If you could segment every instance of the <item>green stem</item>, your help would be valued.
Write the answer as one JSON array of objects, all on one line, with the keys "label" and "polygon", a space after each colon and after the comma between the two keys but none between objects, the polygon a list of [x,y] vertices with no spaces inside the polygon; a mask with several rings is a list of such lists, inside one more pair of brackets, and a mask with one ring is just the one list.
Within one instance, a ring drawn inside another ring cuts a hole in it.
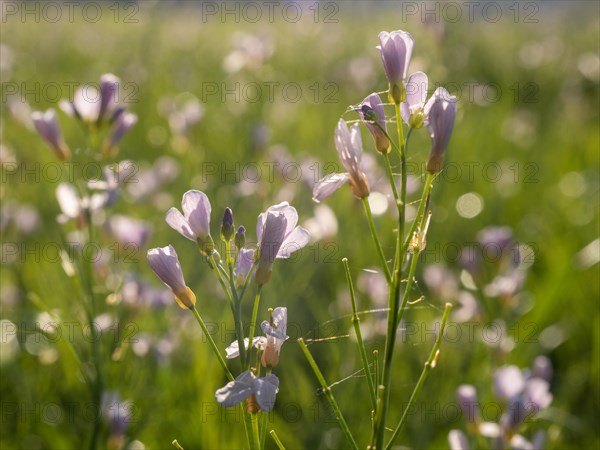
[{"label": "green stem", "polygon": [[260,442],[260,435],[259,431],[258,414],[256,413],[252,413],[254,414],[250,414],[250,417],[252,425],[252,438],[256,447],[257,450],[261,449]]},{"label": "green stem", "polygon": [[399,213],[400,213],[400,199],[395,182],[391,165],[388,154],[383,154],[384,162],[385,162],[386,170],[392,190],[393,194]]},{"label": "green stem", "polygon": [[[257,289],[253,309],[252,316],[250,324],[249,339],[249,348],[252,348],[252,343],[255,333],[256,322],[260,303],[260,299],[262,287],[262,285],[257,285]],[[250,365],[250,361],[246,361],[246,365]]]},{"label": "green stem", "polygon": [[285,447],[277,435],[275,431],[276,430],[271,430],[269,433],[276,444],[279,450],[286,450]]},{"label": "green stem", "polygon": [[367,198],[362,198],[363,203],[367,217],[372,237],[379,255],[386,279],[389,285],[392,278],[387,262],[378,237],[374,225],[372,215],[369,203]]},{"label": "green stem", "polygon": [[209,333],[205,324],[194,305],[190,309],[193,313],[208,341],[212,349],[223,369],[227,377],[231,381],[235,380],[233,376],[228,368],[226,363],[218,349],[212,337]]},{"label": "green stem", "polygon": [[[401,169],[401,189],[400,196],[399,215],[398,219],[399,223],[398,238],[398,246],[401,242],[404,235],[405,218],[406,196],[407,180],[405,143],[404,138],[401,113],[400,112],[400,104],[395,104],[396,120],[397,124],[398,140],[400,149]],[[402,264],[397,259],[395,263],[398,267],[395,269],[400,272]]]},{"label": "green stem", "polygon": [[422,373],[411,395],[408,403],[401,418],[399,423],[393,433],[393,434],[385,448],[386,450],[390,449],[394,441],[402,429],[406,421],[409,411],[419,394],[426,380],[429,373],[436,365],[440,347],[448,317],[452,306],[450,303],[446,303],[438,336],[434,345],[431,351],[428,359],[425,363]]},{"label": "green stem", "polygon": [[302,337],[297,340],[297,341],[315,374],[323,390],[323,392],[327,398],[331,406],[341,428],[352,448],[358,450],[358,447],[340,410],[329,386],[328,386],[324,377],[307,347]]},{"label": "green stem", "polygon": [[251,275],[258,264],[258,260],[255,260],[252,265],[251,268],[247,274],[244,281],[244,285],[243,285],[238,297],[240,301],[241,302],[243,298],[248,284],[250,279]]},{"label": "green stem", "polygon": [[370,369],[366,351],[360,327],[360,319],[357,313],[355,294],[354,288],[347,258],[343,258],[342,262],[344,266],[346,276],[346,280],[349,288],[352,307],[352,321],[357,339],[360,354],[366,379],[367,379],[369,393],[371,398],[372,408],[374,411],[376,407],[376,393]]},{"label": "green stem", "polygon": [[[269,413],[263,411],[262,413],[261,411],[261,418],[260,441],[260,448],[264,450],[266,438],[266,432],[268,423],[268,419]],[[266,367],[266,375],[267,375],[271,374],[272,370],[271,366]]]}]

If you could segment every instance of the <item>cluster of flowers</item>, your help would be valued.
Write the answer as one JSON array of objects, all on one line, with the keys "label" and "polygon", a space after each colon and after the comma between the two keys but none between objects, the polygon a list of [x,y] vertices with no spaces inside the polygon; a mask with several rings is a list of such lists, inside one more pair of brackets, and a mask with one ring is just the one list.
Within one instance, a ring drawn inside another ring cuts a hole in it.
[{"label": "cluster of flowers", "polygon": [[[493,383],[494,395],[499,404],[504,405],[504,411],[498,423],[483,421],[475,387],[471,385],[460,385],[456,393],[457,399],[466,420],[469,433],[479,443],[482,439],[489,439],[492,449],[503,449],[509,447],[515,449],[541,449],[545,440],[545,435],[543,431],[535,432],[531,442],[518,432],[531,422],[534,418],[551,404],[553,397],[550,391],[550,381],[552,374],[552,366],[550,360],[543,356],[538,356],[535,360],[531,369],[522,370],[515,366],[503,366],[495,371]],[[449,434],[448,439],[451,450],[468,450],[475,447],[471,446],[465,433],[459,430],[452,430]]]},{"label": "cluster of flowers", "polygon": [[[77,89],[73,100],[61,100],[60,107],[66,114],[79,120],[96,133],[106,127],[111,128],[102,145],[104,155],[109,155],[114,153],[118,144],[133,125],[137,124],[137,116],[133,113],[127,111],[125,107],[117,102],[120,83],[119,78],[112,74],[105,74],[100,77],[99,91],[92,86],[81,87]],[[71,151],[63,137],[55,110],[51,108],[43,112],[33,112],[32,119],[35,127],[40,135],[52,149],[60,160],[70,159]]]},{"label": "cluster of flowers", "polygon": [[[225,208],[220,233],[221,240],[226,244],[226,261],[230,268],[229,272],[224,268],[210,231],[211,204],[205,193],[191,189],[182,196],[182,212],[173,207],[166,213],[166,222],[181,235],[197,244],[201,254],[218,276],[224,275],[240,301],[250,279],[260,288],[269,281],[275,260],[289,258],[291,254],[307,245],[310,239],[308,231],[297,225],[298,217],[296,209],[285,202],[270,207],[258,216],[256,231],[258,245],[256,249],[246,247],[246,228],[242,226],[235,230],[232,209]],[[277,376],[270,373],[263,377],[257,377],[258,368],[251,368],[241,373],[238,377],[216,392],[217,401],[227,407],[235,405],[247,399],[247,411],[253,413],[272,410],[279,384]],[[262,353],[261,365],[269,370],[278,365],[280,349],[287,336],[287,308],[279,307],[271,310],[270,320],[261,324],[265,337],[240,337],[226,349],[226,357],[230,359],[240,356],[240,341],[244,346],[247,351],[250,343]],[[180,308],[195,310],[196,296],[186,284],[177,253],[172,246],[148,250],[147,257],[151,268],[164,284],[171,289]]]},{"label": "cluster of flowers", "polygon": [[[426,74],[419,71],[414,73],[406,80],[414,43],[410,33],[399,30],[390,33],[382,31],[379,36],[380,43],[378,47],[389,83],[389,100],[393,103],[400,104],[401,117],[409,127],[417,129],[427,125],[432,141],[432,147],[426,167],[429,172],[437,173],[441,170],[445,152],[452,134],[456,112],[456,97],[451,95],[445,88],[439,86],[427,101],[428,78]],[[356,198],[367,198],[370,192],[369,182],[361,163],[363,150],[359,124],[355,124],[349,129],[345,121],[340,118],[335,131],[335,145],[341,161],[347,172],[329,174],[314,185],[313,198],[317,203],[329,196],[348,181]],[[355,109],[372,136],[377,150],[384,155],[391,152],[392,146],[387,131],[387,122],[383,103],[378,93],[372,93]]]}]

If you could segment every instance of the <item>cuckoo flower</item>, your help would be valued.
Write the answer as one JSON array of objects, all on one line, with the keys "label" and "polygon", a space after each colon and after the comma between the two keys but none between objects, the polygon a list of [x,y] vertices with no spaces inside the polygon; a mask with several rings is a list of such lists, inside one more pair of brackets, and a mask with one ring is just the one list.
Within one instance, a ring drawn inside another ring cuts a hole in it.
[{"label": "cuckoo flower", "polygon": [[413,40],[410,34],[400,30],[389,32],[380,32],[379,37],[380,45],[376,47],[379,50],[386,74],[389,84],[389,94],[390,100],[397,104],[405,100],[405,91],[403,83],[406,78],[414,44]]},{"label": "cuckoo flower", "polygon": [[196,190],[189,190],[183,195],[182,204],[183,215],[177,208],[173,207],[169,209],[166,215],[166,222],[175,230],[188,239],[197,242],[203,254],[207,255],[211,254],[214,248],[214,243],[210,235],[210,221],[211,207],[209,199],[203,192]]},{"label": "cuckoo flower", "polygon": [[456,112],[456,97],[450,95],[445,88],[441,87],[434,92],[432,99],[433,100],[428,113],[429,122],[428,126],[432,141],[432,148],[426,166],[427,170],[432,173],[437,173],[441,170],[445,152],[449,142],[452,133]]},{"label": "cuckoo flower", "polygon": [[192,308],[196,302],[196,297],[189,287],[186,285],[178,258],[176,251],[171,245],[163,248],[156,248],[150,249],[147,253],[147,260],[152,269],[162,282],[171,289],[179,306],[184,309]]},{"label": "cuckoo flower", "polygon": [[258,263],[255,275],[255,282],[259,285],[266,284],[269,280],[272,270],[272,266],[281,248],[285,238],[286,229],[288,222],[286,215],[282,212],[275,213],[270,212],[260,214],[257,229],[257,234],[259,238]]},{"label": "cuckoo flower", "polygon": [[428,84],[428,79],[426,74],[420,71],[412,74],[409,78],[406,87],[406,101],[401,103],[400,107],[402,118],[407,125],[416,128],[421,128],[423,125],[428,126],[428,113],[435,100],[435,96],[432,96],[426,103]]},{"label": "cuckoo flower", "polygon": [[64,223],[71,219],[75,219],[79,227],[82,227],[85,222],[86,216],[85,212],[93,213],[107,206],[108,195],[104,193],[96,193],[90,196],[85,195],[80,197],[76,187],[68,183],[61,183],[57,186],[56,195],[62,214],[58,217],[59,223]]},{"label": "cuckoo flower", "polygon": [[261,378],[256,377],[256,375],[250,371],[244,371],[237,378],[215,392],[216,401],[226,407],[234,406],[251,396],[247,403],[247,410],[252,413],[258,412],[258,406],[262,411],[269,412],[273,409],[279,384],[279,380],[276,375],[270,374]]},{"label": "cuckoo flower", "polygon": [[265,227],[268,214],[282,214],[286,219],[286,223],[283,242],[276,253],[276,259],[285,259],[289,258],[291,254],[307,245],[310,240],[310,234],[304,227],[297,226],[298,218],[298,214],[295,208],[290,206],[288,202],[282,202],[268,208],[266,212],[260,214],[257,223],[257,238],[260,243],[263,237]]},{"label": "cuckoo flower", "polygon": [[287,324],[287,307],[277,307],[272,311],[270,321],[263,321],[261,325],[263,332],[266,336],[266,342],[264,345],[262,357],[262,365],[265,367],[274,367],[278,365],[279,361],[279,355],[281,347],[288,338],[286,334]]},{"label": "cuckoo flower", "polygon": [[125,135],[129,130],[132,127],[137,123],[138,119],[136,114],[128,112],[121,112],[116,119],[112,127],[110,135],[108,136],[103,145],[104,152],[109,155],[111,151],[116,148]]},{"label": "cuckoo flower", "polygon": [[88,123],[100,123],[104,121],[114,120],[124,109],[116,107],[116,98],[120,81],[119,78],[112,74],[103,74],[100,79],[100,87],[99,91],[94,87],[89,85],[78,88],[75,92],[73,101],[63,100],[60,102],[60,106],[63,111],[69,115]]},{"label": "cuckoo flower", "polygon": [[313,189],[313,200],[318,203],[325,198],[331,195],[345,183],[349,181],[354,195],[358,198],[364,198],[368,197],[370,192],[369,185],[367,178],[361,167],[362,151],[362,144],[359,125],[355,123],[350,130],[341,118],[335,130],[335,143],[337,151],[344,167],[348,171],[345,173],[334,173],[326,176],[317,182]]},{"label": "cuckoo flower", "polygon": [[249,249],[241,248],[238,254],[234,270],[235,283],[237,288],[240,288],[244,285],[246,277],[252,268],[254,261],[254,249]]},{"label": "cuckoo flower", "polygon": [[49,109],[43,113],[41,112],[34,112],[31,117],[36,129],[39,134],[53,150],[58,158],[62,161],[70,157],[70,150],[64,141],[54,109]]},{"label": "cuckoo flower", "polygon": [[359,105],[358,112],[361,119],[370,132],[375,142],[376,148],[380,153],[389,153],[391,149],[389,138],[387,136],[385,114],[384,108],[379,95],[377,93],[373,93],[365,98],[360,106]]}]

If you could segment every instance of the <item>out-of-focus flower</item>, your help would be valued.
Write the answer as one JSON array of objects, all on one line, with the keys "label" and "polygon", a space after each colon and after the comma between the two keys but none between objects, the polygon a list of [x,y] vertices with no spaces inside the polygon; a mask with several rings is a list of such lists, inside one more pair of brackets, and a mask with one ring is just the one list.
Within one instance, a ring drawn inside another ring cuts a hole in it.
[{"label": "out-of-focus flower", "polygon": [[268,214],[281,215],[285,216],[286,222],[283,241],[276,253],[276,259],[285,259],[289,258],[291,254],[305,247],[310,242],[310,234],[304,227],[297,226],[298,220],[298,214],[295,208],[285,201],[272,206],[258,216],[257,227],[257,239],[260,243],[263,239],[263,234],[266,227],[266,222]]},{"label": "out-of-focus flower", "polygon": [[178,258],[176,251],[171,245],[163,248],[156,248],[150,249],[147,253],[147,257],[149,264],[154,272],[165,285],[171,289],[179,306],[184,309],[192,308],[196,302],[196,297],[189,287],[186,285]]},{"label": "out-of-focus flower", "polygon": [[112,154],[126,133],[137,123],[138,119],[136,114],[128,112],[123,112],[116,118],[110,134],[103,144],[103,150],[105,154]]},{"label": "out-of-focus flower", "polygon": [[252,413],[258,412],[258,407],[265,412],[270,412],[274,406],[279,384],[279,379],[274,374],[270,374],[264,377],[259,378],[252,372],[248,370],[240,374],[237,378],[215,392],[216,401],[226,407],[232,407],[252,396],[247,403],[247,409]]},{"label": "out-of-focus flower", "polygon": [[334,212],[330,207],[325,204],[319,204],[314,209],[314,217],[307,219],[303,224],[311,235],[311,239],[314,241],[331,238],[337,235],[338,229],[338,222]]},{"label": "out-of-focus flower", "polygon": [[288,338],[286,334],[287,326],[287,307],[277,307],[272,311],[270,321],[263,321],[261,325],[262,330],[266,337],[266,342],[263,349],[262,358],[262,365],[265,367],[274,367],[278,365],[279,361],[279,355],[281,347]]},{"label": "out-of-focus flower", "polygon": [[428,113],[429,122],[428,126],[432,141],[432,148],[426,166],[427,170],[432,173],[437,173],[441,170],[445,152],[450,140],[453,129],[456,112],[456,97],[450,95],[444,87],[437,88],[432,97],[433,100]]},{"label": "out-of-focus flower", "polygon": [[461,409],[463,415],[468,422],[475,422],[479,420],[479,405],[476,391],[475,387],[471,385],[463,384],[457,388],[456,395],[458,403]]},{"label": "out-of-focus flower", "polygon": [[185,92],[172,97],[165,97],[159,101],[159,111],[162,116],[168,119],[170,128],[173,134],[180,136],[184,136],[190,133],[193,126],[201,120],[204,115],[204,108],[196,96],[189,92]]},{"label": "out-of-focus flower", "polygon": [[470,450],[470,446],[467,439],[466,435],[461,431],[456,429],[450,431],[448,437],[448,441],[450,450]]},{"label": "out-of-focus flower", "polygon": [[110,232],[120,245],[126,248],[133,246],[134,250],[138,250],[144,246],[148,239],[150,232],[150,226],[148,223],[141,221],[122,215],[112,215],[107,222],[107,225]]},{"label": "out-of-focus flower", "polygon": [[265,284],[269,281],[272,270],[272,266],[284,241],[287,224],[286,215],[282,212],[276,213],[268,212],[265,217],[261,214],[259,217],[259,224],[261,224],[261,216],[263,220],[263,224],[260,228],[259,238],[258,263],[255,275],[255,282],[259,285]]},{"label": "out-of-focus flower", "polygon": [[494,385],[493,383],[495,397],[500,400],[509,401],[522,392],[525,382],[523,375],[520,369],[516,366],[504,366],[496,370],[494,377]]},{"label": "out-of-focus flower", "polygon": [[137,170],[137,165],[132,161],[128,160],[124,160],[116,164],[105,166],[103,170],[104,179],[96,179],[88,181],[88,188],[97,191],[105,196],[105,207],[111,206],[115,203],[119,196],[121,186],[126,183],[132,183],[138,181],[135,177]]},{"label": "out-of-focus flower", "polygon": [[263,34],[251,34],[243,32],[235,32],[232,39],[234,50],[226,56],[223,62],[223,67],[226,72],[230,73],[234,73],[246,68],[250,70],[255,70],[261,67],[265,62],[274,52],[274,45],[273,40],[270,36]]},{"label": "out-of-focus flower", "polygon": [[31,116],[33,122],[36,129],[39,134],[53,150],[58,158],[61,160],[67,160],[70,156],[70,150],[64,141],[57,118],[56,113],[54,109],[49,109],[44,112],[34,112]]},{"label": "out-of-focus flower", "polygon": [[173,207],[169,209],[166,215],[166,222],[175,230],[188,239],[197,242],[202,252],[206,255],[210,255],[214,248],[214,243],[210,234],[210,223],[211,205],[209,199],[203,192],[196,190],[190,190],[183,194],[182,203],[183,215],[177,208]]},{"label": "out-of-focus flower", "polygon": [[132,409],[133,405],[131,401],[121,401],[120,394],[116,391],[106,391],[102,393],[101,406],[101,410],[105,419],[107,422],[110,434],[107,444],[107,448],[117,450],[123,448],[125,433],[129,424],[132,420],[133,411]]},{"label": "out-of-focus flower", "polygon": [[365,98],[357,110],[361,119],[370,132],[375,142],[376,148],[380,153],[389,153],[391,150],[391,145],[387,133],[385,111],[380,97],[377,93],[373,93]]},{"label": "out-of-focus flower", "polygon": [[326,176],[317,182],[313,189],[313,200],[318,202],[331,195],[345,183],[350,182],[353,193],[357,198],[364,198],[368,197],[370,192],[368,180],[362,168],[361,162],[362,156],[362,144],[359,125],[355,123],[350,131],[344,120],[340,119],[336,128],[335,135],[335,142],[336,148],[342,163],[347,171],[346,173],[334,173]]},{"label": "out-of-focus flower", "polygon": [[116,119],[124,110],[117,106],[117,101],[118,90],[120,82],[119,78],[112,74],[103,74],[100,79],[100,88],[99,90],[92,86],[88,85],[78,88],[75,92],[73,101],[61,100],[60,104],[60,108],[67,114],[88,123],[94,123],[98,124]]},{"label": "out-of-focus flower", "polygon": [[386,74],[389,84],[389,92],[390,100],[397,104],[405,101],[406,94],[403,83],[406,78],[414,44],[413,39],[410,34],[401,30],[379,33],[379,37],[380,45],[376,47],[379,50]]},{"label": "out-of-focus flower", "polygon": [[426,74],[420,71],[414,73],[409,77],[406,88],[406,101],[401,103],[400,107],[402,118],[407,125],[416,128],[421,128],[423,125],[428,126],[428,115],[435,98],[433,95],[426,103],[428,84],[428,79]]},{"label": "out-of-focus flower", "polygon": [[551,380],[553,371],[552,364],[549,358],[545,356],[539,356],[535,358],[532,367],[532,372],[533,376],[538,377],[547,381],[548,383]]},{"label": "out-of-focus flower", "polygon": [[58,216],[59,223],[64,223],[70,219],[74,219],[78,221],[78,225],[82,226],[85,220],[85,211],[93,212],[101,209],[106,206],[107,196],[100,193],[94,194],[90,197],[86,196],[80,197],[75,186],[68,183],[60,183],[57,188],[56,193],[57,198],[62,214]]}]

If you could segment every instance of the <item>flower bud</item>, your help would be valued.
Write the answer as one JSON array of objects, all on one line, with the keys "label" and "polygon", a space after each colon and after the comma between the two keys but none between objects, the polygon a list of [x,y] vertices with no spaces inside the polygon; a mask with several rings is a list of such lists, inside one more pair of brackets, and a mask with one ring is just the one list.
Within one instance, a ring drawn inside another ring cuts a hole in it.
[{"label": "flower bud", "polygon": [[233,214],[231,208],[227,207],[224,212],[224,215],[222,220],[221,233],[221,238],[224,242],[228,242],[232,240],[235,231],[234,227]]},{"label": "flower bud", "polygon": [[246,242],[245,233],[246,230],[244,226],[240,226],[237,231],[235,235],[235,245],[238,250],[242,249],[245,245]]}]

